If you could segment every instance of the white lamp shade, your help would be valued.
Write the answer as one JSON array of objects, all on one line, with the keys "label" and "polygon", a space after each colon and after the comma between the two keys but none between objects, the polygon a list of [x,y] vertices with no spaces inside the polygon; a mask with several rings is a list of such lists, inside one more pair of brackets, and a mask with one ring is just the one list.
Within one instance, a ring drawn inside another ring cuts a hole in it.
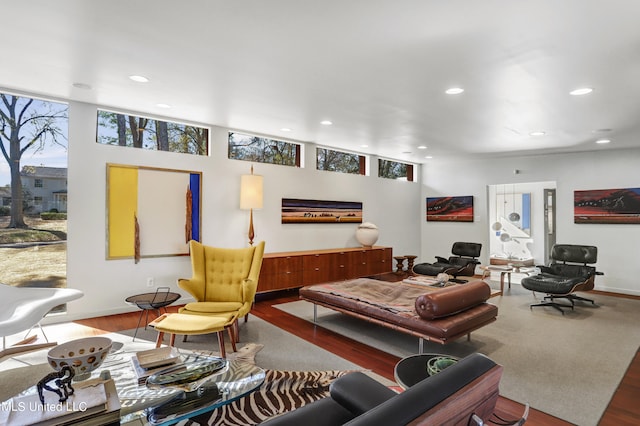
[{"label": "white lamp shade", "polygon": [[252,209],[259,209],[263,207],[263,176],[250,174],[252,175],[242,175],[241,178],[240,204],[240,208],[245,210]]}]

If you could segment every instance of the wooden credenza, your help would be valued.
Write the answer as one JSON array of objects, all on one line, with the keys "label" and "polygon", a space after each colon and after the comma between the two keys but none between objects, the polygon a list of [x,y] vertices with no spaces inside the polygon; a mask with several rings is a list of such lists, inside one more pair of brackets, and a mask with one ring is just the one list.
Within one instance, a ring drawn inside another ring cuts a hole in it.
[{"label": "wooden credenza", "polygon": [[375,246],[371,248],[349,248],[286,252],[265,253],[258,285],[258,292],[264,292],[295,288],[324,282],[345,280],[364,276],[392,271],[392,247],[385,247]]}]

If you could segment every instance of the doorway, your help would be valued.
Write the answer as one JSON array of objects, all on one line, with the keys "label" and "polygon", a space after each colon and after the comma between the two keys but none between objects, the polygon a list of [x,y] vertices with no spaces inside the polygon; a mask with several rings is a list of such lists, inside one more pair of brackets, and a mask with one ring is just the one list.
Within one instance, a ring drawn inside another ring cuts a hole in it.
[{"label": "doorway", "polygon": [[497,263],[508,261],[521,262],[531,264],[539,264],[546,263],[551,248],[555,241],[555,194],[556,184],[553,180],[544,182],[518,183],[509,183],[488,185],[489,248],[490,252],[490,259]]}]

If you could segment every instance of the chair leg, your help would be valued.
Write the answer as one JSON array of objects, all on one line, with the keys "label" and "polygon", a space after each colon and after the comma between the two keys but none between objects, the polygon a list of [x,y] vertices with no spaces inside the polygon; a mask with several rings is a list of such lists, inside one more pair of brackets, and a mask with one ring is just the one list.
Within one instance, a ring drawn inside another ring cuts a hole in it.
[{"label": "chair leg", "polygon": [[217,332],[220,353],[222,358],[226,358],[225,346],[224,341],[224,330],[222,330]]},{"label": "chair leg", "polygon": [[234,331],[236,342],[239,342],[239,322],[237,318],[234,322],[233,327],[234,327]]},{"label": "chair leg", "polygon": [[232,326],[227,327],[227,328],[231,342],[232,348],[235,353],[237,351],[236,344],[236,337]]},{"label": "chair leg", "polygon": [[161,345],[163,340],[164,334],[164,332],[158,332],[158,335],[156,341],[156,348],[159,348]]},{"label": "chair leg", "polygon": [[582,297],[575,294],[570,294],[565,297],[571,300],[577,300],[582,301],[589,302],[593,305],[595,305],[595,304],[594,300]]},{"label": "chair leg", "polygon": [[554,297],[552,296],[546,296],[543,300],[536,304],[531,304],[530,307],[531,310],[534,307],[543,306],[547,306],[552,307],[557,310],[561,312],[563,316],[565,314],[564,310],[561,308],[569,308],[574,309],[573,302],[571,305],[563,304],[558,303],[554,301]]}]

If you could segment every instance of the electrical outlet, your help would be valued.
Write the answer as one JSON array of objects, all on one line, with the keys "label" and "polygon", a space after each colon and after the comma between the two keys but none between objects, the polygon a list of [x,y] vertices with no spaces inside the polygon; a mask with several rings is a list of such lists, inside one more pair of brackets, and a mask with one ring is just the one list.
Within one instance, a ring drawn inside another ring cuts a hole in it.
[{"label": "electrical outlet", "polygon": [[154,287],[155,285],[155,281],[153,277],[148,277],[146,283],[148,288],[149,287]]}]

